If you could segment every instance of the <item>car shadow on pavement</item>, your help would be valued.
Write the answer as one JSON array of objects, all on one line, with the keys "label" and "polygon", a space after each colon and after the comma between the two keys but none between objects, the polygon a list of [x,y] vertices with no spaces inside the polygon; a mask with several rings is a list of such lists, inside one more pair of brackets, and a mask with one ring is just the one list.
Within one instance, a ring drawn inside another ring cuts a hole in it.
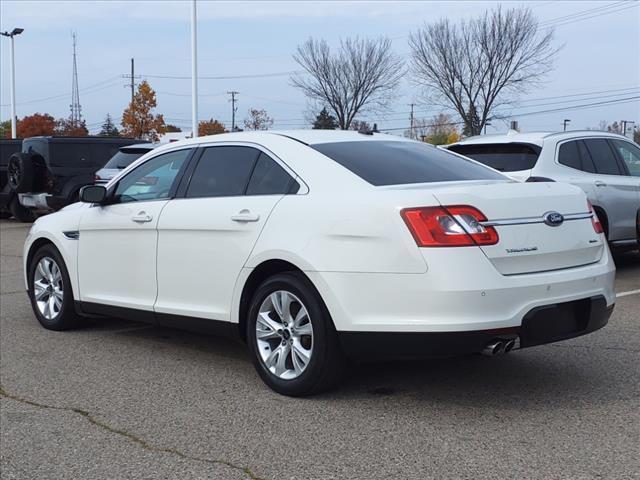
[{"label": "car shadow on pavement", "polygon": [[[573,340],[492,357],[473,355],[460,357],[383,362],[351,365],[343,382],[332,391],[299,401],[330,402],[362,402],[376,408],[392,402],[400,409],[403,404],[415,406],[417,401],[432,405],[457,406],[467,408],[497,408],[516,411],[520,409],[555,409],[576,407],[586,402],[620,399],[620,392],[627,390],[622,384],[639,375],[633,370],[633,361],[618,363],[613,370],[610,357],[617,356],[615,352],[589,345],[586,340]],[[234,369],[241,375],[254,375],[249,354],[245,345],[235,340],[223,337],[202,335],[179,330],[119,320],[101,319],[92,321],[92,328],[132,343],[131,348],[152,348],[155,355],[167,355],[171,359],[189,360],[193,366],[209,370],[217,366]],[[241,383],[260,385],[266,395],[273,395],[256,377]]]}]

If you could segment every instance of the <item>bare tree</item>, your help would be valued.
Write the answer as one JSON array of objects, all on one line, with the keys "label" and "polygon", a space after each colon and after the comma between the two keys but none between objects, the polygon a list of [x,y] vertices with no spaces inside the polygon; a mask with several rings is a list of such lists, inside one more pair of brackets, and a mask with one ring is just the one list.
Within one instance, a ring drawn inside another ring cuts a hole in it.
[{"label": "bare tree", "polygon": [[248,130],[267,130],[273,126],[274,120],[270,117],[268,115],[266,111],[261,109],[252,109],[254,108],[248,110],[248,115],[244,122],[245,128]]},{"label": "bare tree", "polygon": [[391,41],[385,38],[371,39],[349,38],[341,42],[337,52],[332,52],[326,41],[310,39],[297,48],[294,59],[304,70],[305,74],[296,75],[291,78],[292,84],[303,91],[308,98],[329,107],[337,119],[339,128],[345,130],[349,128],[356,115],[367,110],[383,110],[387,107],[404,72],[403,62],[391,50]]},{"label": "bare tree", "polygon": [[555,57],[559,49],[553,46],[553,29],[541,30],[536,19],[529,9],[517,8],[504,11],[498,7],[479,18],[454,24],[445,19],[423,27],[410,35],[409,44],[412,51],[411,67],[416,81],[424,86],[442,106],[455,110],[464,122],[466,135],[478,135],[498,105],[509,103],[509,95],[520,93],[539,82],[552,68]]}]

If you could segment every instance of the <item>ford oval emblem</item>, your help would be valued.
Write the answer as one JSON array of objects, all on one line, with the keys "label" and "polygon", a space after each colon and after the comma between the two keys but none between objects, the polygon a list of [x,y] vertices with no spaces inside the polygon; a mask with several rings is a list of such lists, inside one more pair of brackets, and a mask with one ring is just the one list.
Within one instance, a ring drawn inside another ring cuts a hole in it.
[{"label": "ford oval emblem", "polygon": [[555,227],[560,225],[564,222],[564,218],[563,215],[557,212],[553,211],[547,213],[543,216],[544,222],[546,225]]}]

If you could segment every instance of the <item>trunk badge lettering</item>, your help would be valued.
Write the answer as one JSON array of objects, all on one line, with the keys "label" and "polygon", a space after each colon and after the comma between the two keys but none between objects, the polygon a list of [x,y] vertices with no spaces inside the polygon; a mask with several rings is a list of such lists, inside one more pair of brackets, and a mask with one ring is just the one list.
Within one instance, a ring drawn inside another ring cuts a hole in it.
[{"label": "trunk badge lettering", "polygon": [[514,248],[506,249],[506,252],[510,254],[519,253],[533,252],[538,250],[538,249],[539,248],[536,246],[532,247]]}]

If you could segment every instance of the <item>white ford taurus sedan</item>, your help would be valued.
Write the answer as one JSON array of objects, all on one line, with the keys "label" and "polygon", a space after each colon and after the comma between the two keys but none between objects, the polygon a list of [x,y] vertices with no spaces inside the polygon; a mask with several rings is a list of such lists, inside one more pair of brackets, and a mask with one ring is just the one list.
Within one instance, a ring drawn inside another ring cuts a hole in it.
[{"label": "white ford taurus sedan", "polygon": [[613,309],[615,268],[597,217],[580,188],[558,183],[518,183],[475,161],[420,143],[386,135],[333,131],[236,132],[172,143],[144,155],[105,186],[85,186],[80,202],[34,222],[23,250],[26,285],[36,317],[46,329],[63,330],[80,324],[85,316],[104,315],[199,331],[225,331],[248,343],[258,374],[275,391],[289,395],[306,395],[335,385],[347,359],[454,355],[477,352],[495,354],[578,336],[604,327]]}]

